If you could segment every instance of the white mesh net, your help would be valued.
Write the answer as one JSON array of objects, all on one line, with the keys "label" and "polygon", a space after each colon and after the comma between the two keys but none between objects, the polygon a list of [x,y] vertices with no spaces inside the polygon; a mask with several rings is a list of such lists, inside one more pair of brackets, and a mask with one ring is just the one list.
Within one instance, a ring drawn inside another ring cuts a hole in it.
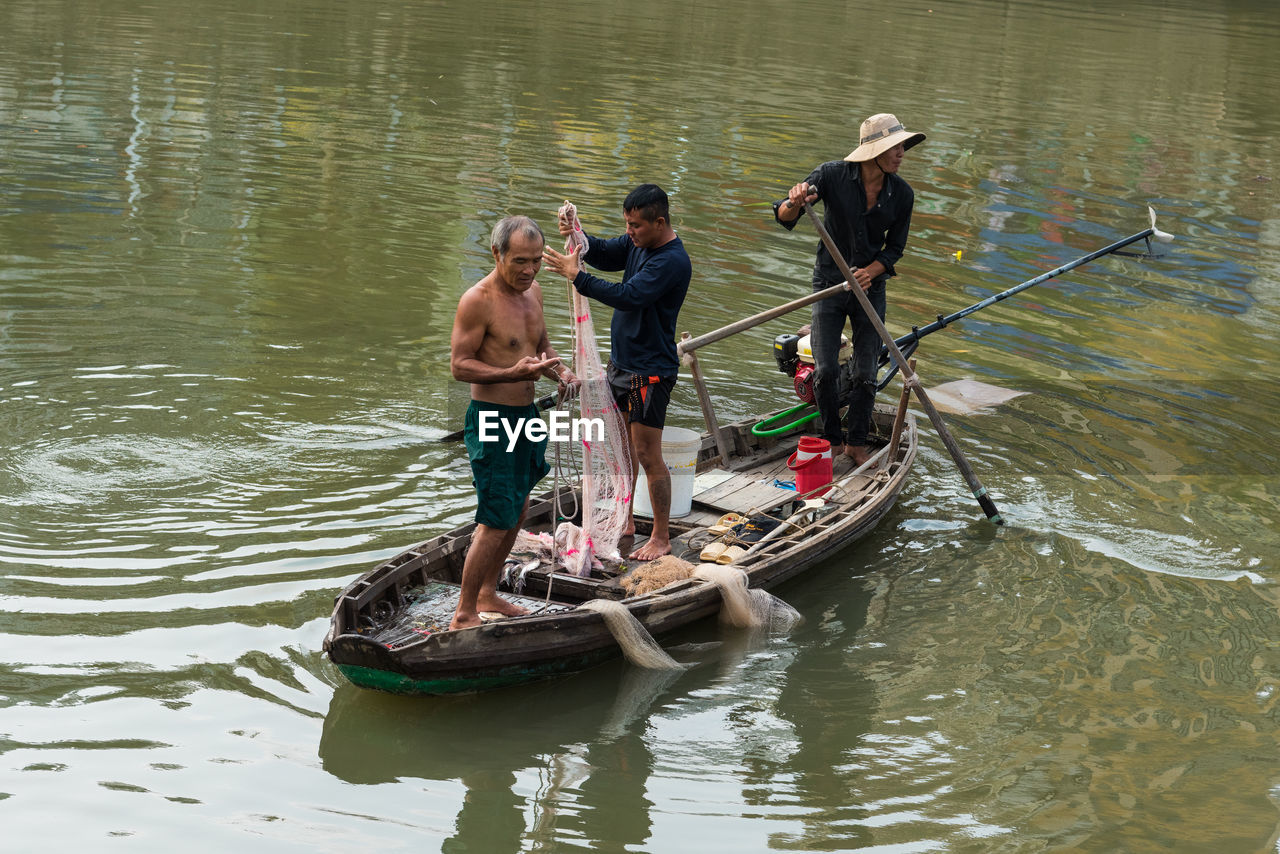
[{"label": "white mesh net", "polygon": [[721,621],[739,628],[763,629],[770,633],[786,633],[802,621],[801,614],[782,600],[759,588],[749,588],[747,574],[742,570],[733,566],[713,564],[699,564],[694,573],[694,577],[718,585],[722,598]]},{"label": "white mesh net", "polygon": [[[599,354],[587,299],[569,284],[574,332],[574,372],[582,382],[578,399],[581,419],[600,419],[605,428],[603,441],[593,441],[589,431],[584,431],[582,442],[582,501],[582,528],[566,523],[557,530],[557,543],[562,547],[562,561],[569,572],[581,576],[588,575],[595,557],[619,560],[618,543],[628,520],[628,506],[631,500],[631,465],[626,423],[614,401]],[[578,219],[575,206],[567,200],[559,213],[571,224],[573,231],[566,241],[566,252],[586,252],[587,239]]]},{"label": "white mesh net", "polygon": [[601,614],[627,660],[639,667],[656,670],[677,670],[686,668],[669,656],[625,606],[612,600],[597,599],[584,602],[580,608],[597,612]]}]

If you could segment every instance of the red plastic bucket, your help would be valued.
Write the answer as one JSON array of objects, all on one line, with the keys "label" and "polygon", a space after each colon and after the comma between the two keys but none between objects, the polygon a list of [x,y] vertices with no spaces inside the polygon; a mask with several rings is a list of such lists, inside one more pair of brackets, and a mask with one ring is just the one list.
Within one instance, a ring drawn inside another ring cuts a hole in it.
[{"label": "red plastic bucket", "polygon": [[[795,474],[797,492],[803,494],[831,483],[833,479],[833,463],[829,441],[818,437],[802,436],[799,440],[797,451],[790,456],[787,465]],[[822,490],[818,495],[824,495],[828,490]]]}]

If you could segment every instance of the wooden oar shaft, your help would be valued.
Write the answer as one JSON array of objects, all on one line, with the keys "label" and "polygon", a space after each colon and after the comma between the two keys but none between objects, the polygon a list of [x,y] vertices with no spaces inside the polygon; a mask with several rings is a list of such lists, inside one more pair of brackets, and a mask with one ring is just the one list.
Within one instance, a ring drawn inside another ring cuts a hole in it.
[{"label": "wooden oar shaft", "polygon": [[[890,448],[888,457],[890,461],[897,459],[897,452],[905,424],[906,413],[911,394],[911,388],[904,382],[891,433]],[[916,361],[912,358],[909,362],[911,370],[915,369]]]},{"label": "wooden oar shaft", "polygon": [[985,515],[995,524],[1003,524],[1003,519],[987,492],[976,476],[937,410],[865,293],[856,283],[854,273],[811,205],[804,203],[803,207],[846,281],[853,284],[851,289],[867,317],[874,327],[902,375],[905,384],[912,388]]},{"label": "wooden oar shaft", "polygon": [[[682,355],[681,360],[689,369],[694,381],[694,385],[704,417],[705,424],[715,443],[720,459],[720,466],[728,465],[730,451],[726,440],[718,424],[714,409],[696,354],[692,352],[687,352]],[[686,332],[682,334],[687,338],[690,334]]]},{"label": "wooden oar shaft", "polygon": [[785,314],[847,290],[847,283],[841,283],[796,299],[765,311],[738,321],[694,338],[687,338],[678,343],[678,351],[682,354],[690,353],[699,348],[772,320]]}]

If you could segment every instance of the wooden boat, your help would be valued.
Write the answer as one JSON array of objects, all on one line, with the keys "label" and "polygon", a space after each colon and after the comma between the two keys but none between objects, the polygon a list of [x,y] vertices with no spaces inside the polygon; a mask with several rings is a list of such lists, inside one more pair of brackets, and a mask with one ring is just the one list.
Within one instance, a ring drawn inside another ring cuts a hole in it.
[{"label": "wooden boat", "polygon": [[[691,577],[641,595],[627,596],[619,578],[635,562],[610,563],[584,579],[554,570],[549,560],[528,571],[519,595],[505,582],[499,589],[503,596],[526,607],[531,613],[453,632],[447,628],[457,601],[462,569],[474,523],[416,545],[381,564],[349,585],[337,598],[324,648],[346,678],[358,686],[405,694],[440,694],[481,691],[576,671],[620,655],[620,648],[599,612],[578,607],[589,600],[604,598],[621,602],[655,638],[718,612],[722,596],[717,585]],[[872,530],[893,506],[917,454],[917,430],[904,396],[898,407],[878,406],[872,418],[879,436],[879,448],[868,465],[838,477],[823,498],[822,514],[802,512],[808,496],[775,484],[793,479],[786,461],[795,450],[803,425],[764,438],[751,432],[757,418],[730,424],[703,435],[689,514],[671,520],[673,552],[697,564],[700,543],[712,537],[707,533],[727,512],[794,520],[777,528],[733,564],[745,571],[751,588],[771,588],[839,552]],[[532,499],[524,530],[549,533],[559,506],[580,506],[578,490],[562,487]],[[637,517],[638,538],[647,534],[645,520]]]},{"label": "wooden boat", "polygon": [[[348,680],[358,686],[404,694],[440,694],[476,692],[582,670],[623,653],[603,615],[586,604],[596,600],[616,600],[655,638],[717,613],[723,601],[720,586],[700,577],[687,577],[645,593],[626,584],[635,562],[606,561],[584,578],[561,571],[550,555],[518,556],[498,592],[530,612],[459,630],[448,629],[457,604],[464,561],[474,528],[474,522],[414,546],[362,575],[338,595],[323,648]],[[904,485],[917,453],[918,435],[905,387],[896,407],[878,404],[873,413],[872,459],[856,470],[838,473],[829,486],[797,492],[788,463],[813,412],[798,418],[802,406],[720,427],[694,351],[829,296],[831,289],[807,295],[695,338],[685,333],[677,346],[695,387],[707,428],[698,447],[686,515],[671,519],[672,554],[697,564],[702,548],[729,513],[760,521],[768,533],[742,542],[733,566],[742,570],[749,588],[769,589],[846,548],[873,529],[890,510]],[[549,538],[564,518],[581,525],[581,489],[564,485],[531,499],[523,530]],[[783,335],[773,345],[780,369],[794,377],[800,362],[794,349],[780,346],[798,336]],[[636,513],[637,538],[651,533],[645,519]],[[841,387],[847,394],[850,374],[842,369]]]}]

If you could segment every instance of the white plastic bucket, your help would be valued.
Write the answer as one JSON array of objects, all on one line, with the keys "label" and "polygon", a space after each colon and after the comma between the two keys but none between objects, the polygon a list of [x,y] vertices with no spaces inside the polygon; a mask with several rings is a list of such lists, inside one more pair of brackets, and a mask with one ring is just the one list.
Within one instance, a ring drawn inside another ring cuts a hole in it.
[{"label": "white plastic bucket", "polygon": [[[662,455],[671,477],[671,501],[670,518],[686,517],[691,511],[697,456],[702,440],[700,434],[692,430],[667,426],[662,431]],[[653,517],[646,475],[641,467],[636,482],[633,509],[635,516]]]}]

